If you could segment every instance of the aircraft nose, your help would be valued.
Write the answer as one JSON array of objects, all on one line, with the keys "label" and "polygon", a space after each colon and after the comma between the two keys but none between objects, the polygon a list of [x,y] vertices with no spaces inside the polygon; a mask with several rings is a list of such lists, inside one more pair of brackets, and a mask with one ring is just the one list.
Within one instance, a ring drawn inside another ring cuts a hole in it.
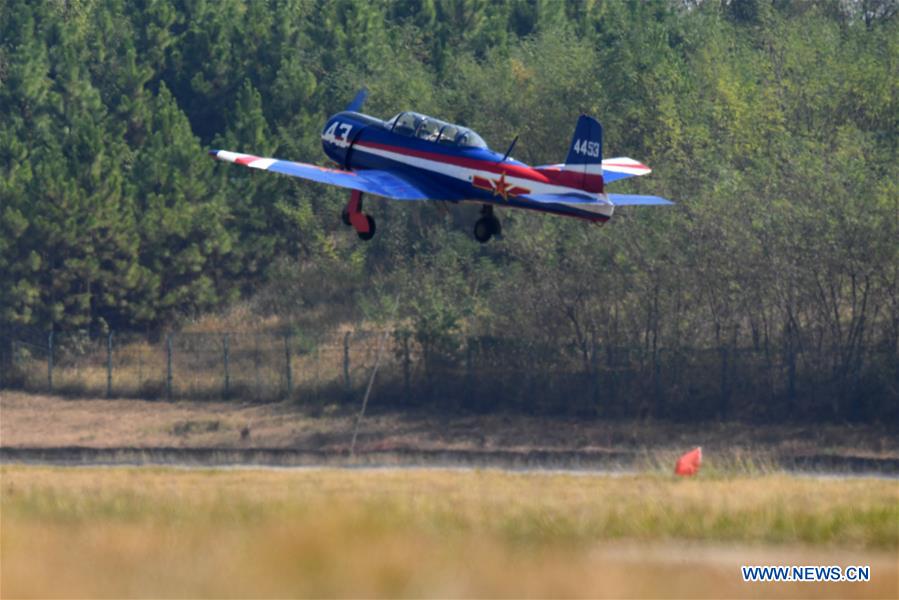
[{"label": "aircraft nose", "polygon": [[334,129],[336,119],[332,115],[326,122],[322,130],[320,135],[323,140],[329,137],[328,132]]},{"label": "aircraft nose", "polygon": [[344,164],[345,152],[338,139],[338,133],[339,123],[336,116],[332,116],[326,123],[321,133],[321,142],[323,150],[327,156],[339,164]]}]

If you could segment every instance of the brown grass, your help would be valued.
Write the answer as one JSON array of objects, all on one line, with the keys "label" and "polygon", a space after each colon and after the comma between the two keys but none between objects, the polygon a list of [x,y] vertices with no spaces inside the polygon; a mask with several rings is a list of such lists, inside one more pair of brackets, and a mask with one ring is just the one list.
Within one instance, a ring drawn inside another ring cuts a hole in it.
[{"label": "brown grass", "polygon": [[[96,400],[66,399],[59,397],[0,391],[0,444],[7,447],[48,447],[71,446],[106,447],[241,447],[240,430],[249,424],[252,432],[249,443],[278,447],[290,446],[298,436],[311,427],[310,421],[286,405],[256,405],[233,402],[170,402],[127,399]],[[219,422],[218,429],[205,431],[190,427],[189,423],[204,423]]]},{"label": "brown grass", "polygon": [[[412,470],[191,471],[156,469],[67,469],[2,467],[2,527],[0,577],[3,597],[178,597],[393,596],[738,597],[897,597],[897,535],[891,524],[899,523],[899,488],[895,482],[873,480],[825,481],[774,476],[707,481],[676,481],[671,477],[645,476],[607,477]],[[740,564],[871,564],[873,581],[866,584],[744,584],[740,576]]]}]

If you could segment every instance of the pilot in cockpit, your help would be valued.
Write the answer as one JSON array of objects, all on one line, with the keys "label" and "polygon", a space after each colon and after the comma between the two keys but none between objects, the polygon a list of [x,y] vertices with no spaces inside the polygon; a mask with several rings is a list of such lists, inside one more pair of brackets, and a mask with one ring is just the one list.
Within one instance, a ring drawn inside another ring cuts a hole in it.
[{"label": "pilot in cockpit", "polygon": [[433,141],[437,141],[441,130],[445,124],[435,119],[425,118],[419,126],[415,136],[422,140]]}]

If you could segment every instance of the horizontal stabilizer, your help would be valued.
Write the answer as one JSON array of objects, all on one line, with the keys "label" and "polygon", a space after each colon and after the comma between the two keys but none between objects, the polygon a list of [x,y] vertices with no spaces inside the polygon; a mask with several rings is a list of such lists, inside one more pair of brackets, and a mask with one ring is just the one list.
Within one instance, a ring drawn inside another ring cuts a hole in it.
[{"label": "horizontal stabilizer", "polygon": [[649,167],[633,159],[625,157],[618,157],[614,158],[609,158],[602,161],[602,167],[604,182],[609,183],[630,177],[647,175],[652,171]]},{"label": "horizontal stabilizer", "polygon": [[608,194],[608,197],[612,204],[616,206],[654,205],[672,205],[675,203],[669,200],[656,196],[639,195],[625,194]]},{"label": "horizontal stabilizer", "polygon": [[[601,172],[604,184],[607,184],[619,180],[637,176],[642,176],[651,173],[652,169],[636,160],[625,157],[618,157],[601,160]],[[546,171],[561,170],[567,166],[561,163],[556,164],[536,166],[537,171]]]},{"label": "horizontal stabilizer", "polygon": [[604,205],[609,203],[603,201],[596,196],[592,196],[581,194],[570,193],[568,194],[531,194],[518,197],[526,200],[543,204],[583,204]]}]

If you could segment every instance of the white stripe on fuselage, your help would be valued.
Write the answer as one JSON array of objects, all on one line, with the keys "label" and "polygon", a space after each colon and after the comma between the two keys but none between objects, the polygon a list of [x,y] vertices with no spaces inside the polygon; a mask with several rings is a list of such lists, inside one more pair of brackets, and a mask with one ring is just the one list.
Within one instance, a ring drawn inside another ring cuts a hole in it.
[{"label": "white stripe on fuselage", "polygon": [[[471,183],[476,175],[494,181],[502,175],[491,171],[480,170],[443,162],[367,146],[362,143],[358,143],[353,146],[355,151],[361,151],[392,160],[410,166],[433,172]],[[574,193],[580,195],[588,195],[597,199],[597,204],[567,203],[559,203],[576,209],[599,214],[611,214],[611,205],[603,202],[601,195],[589,193],[579,189],[563,186],[548,184],[530,179],[512,176],[507,173],[504,181],[511,187],[522,187],[531,190],[531,194],[565,194]]]}]

